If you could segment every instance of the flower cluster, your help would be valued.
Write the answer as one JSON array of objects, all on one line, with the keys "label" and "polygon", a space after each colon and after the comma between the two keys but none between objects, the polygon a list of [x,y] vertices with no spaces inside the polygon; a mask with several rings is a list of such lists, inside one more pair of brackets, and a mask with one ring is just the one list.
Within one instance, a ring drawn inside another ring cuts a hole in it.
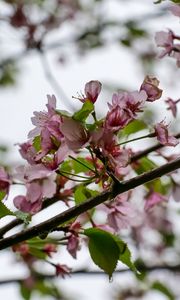
[{"label": "flower cluster", "polygon": [[[157,46],[163,48],[163,49],[159,55],[159,58],[162,58],[167,55],[172,57],[176,59],[176,63],[179,68],[180,66],[180,46],[179,39],[180,41],[180,36],[175,34],[172,30],[167,31],[169,32],[161,31],[156,33],[155,38],[155,39]],[[176,4],[178,5],[171,5],[170,9],[172,13],[176,16],[180,17],[180,5]]]}]

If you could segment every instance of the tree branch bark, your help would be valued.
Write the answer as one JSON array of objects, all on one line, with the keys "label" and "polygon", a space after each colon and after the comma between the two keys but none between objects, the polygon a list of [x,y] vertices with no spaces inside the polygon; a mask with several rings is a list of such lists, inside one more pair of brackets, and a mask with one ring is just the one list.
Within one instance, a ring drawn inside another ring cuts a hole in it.
[{"label": "tree branch bark", "polygon": [[108,200],[109,199],[114,197],[118,195],[153,180],[176,170],[180,167],[180,158],[177,159],[151,171],[145,173],[135,177],[131,179],[118,184],[116,183],[111,190],[105,191],[95,197],[91,198],[86,201],[63,212],[54,217],[47,220],[35,226],[31,227],[11,236],[0,240],[0,250],[4,249],[18,243],[34,237],[50,233],[52,229],[61,225],[65,222],[69,221],[73,218],[78,216],[83,213]]}]

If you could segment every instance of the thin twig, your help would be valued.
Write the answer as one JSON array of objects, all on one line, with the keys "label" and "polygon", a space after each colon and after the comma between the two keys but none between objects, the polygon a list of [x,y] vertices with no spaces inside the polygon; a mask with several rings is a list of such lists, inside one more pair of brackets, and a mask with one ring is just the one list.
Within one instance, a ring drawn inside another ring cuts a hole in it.
[{"label": "thin twig", "polygon": [[[156,266],[148,266],[138,267],[138,270],[141,272],[148,272],[160,271],[165,270],[163,271],[178,272],[179,274],[180,270],[180,265],[175,265],[171,266],[165,265],[160,266],[158,265]],[[102,271],[99,270],[95,271],[90,271],[86,269],[82,269],[80,270],[74,271],[69,274],[72,276],[92,276],[96,275],[101,276],[107,276],[107,274]],[[25,278],[20,277],[18,278],[13,278],[2,280],[0,280],[0,285],[11,284],[16,283],[20,283],[27,279]],[[34,274],[35,279],[39,280],[50,279],[55,279],[57,275],[53,274],[43,274],[38,272]],[[121,270],[116,270],[112,273],[115,274],[122,274],[128,272],[132,272],[131,269],[119,269]]]}]

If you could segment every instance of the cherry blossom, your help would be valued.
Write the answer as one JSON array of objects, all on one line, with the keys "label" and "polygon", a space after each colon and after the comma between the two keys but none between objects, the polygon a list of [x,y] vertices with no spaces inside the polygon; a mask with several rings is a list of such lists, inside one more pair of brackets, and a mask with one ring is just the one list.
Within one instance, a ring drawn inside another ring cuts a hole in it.
[{"label": "cherry blossom", "polygon": [[64,116],[61,126],[61,132],[63,133],[65,141],[70,150],[75,150],[73,151],[80,149],[81,147],[85,147],[88,143],[89,139],[89,135],[88,133],[82,125],[81,123],[71,118],[65,118]]},{"label": "cherry blossom", "polygon": [[180,142],[173,136],[169,135],[168,129],[168,125],[163,121],[160,121],[162,122],[156,124],[155,127],[155,133],[159,142],[164,145],[167,146],[174,146],[174,147]]},{"label": "cherry blossom", "polygon": [[51,264],[55,266],[56,270],[56,276],[62,276],[60,277],[65,278],[66,275],[70,275],[71,270],[72,269],[67,266],[68,265],[62,264]]},{"label": "cherry blossom", "polygon": [[8,174],[3,167],[0,166],[0,191],[4,193],[5,193],[4,197],[8,195],[11,182],[10,178]]},{"label": "cherry blossom", "polygon": [[171,110],[172,113],[175,118],[177,114],[177,105],[179,101],[180,103],[180,99],[176,100],[176,101],[170,98],[169,98],[166,100],[164,101],[168,104],[168,108],[166,109]]},{"label": "cherry blossom", "polygon": [[85,95],[80,96],[76,98],[77,97],[72,97],[77,99],[79,100],[84,103],[84,102],[88,100],[93,103],[95,103],[101,91],[102,84],[100,84],[102,83],[96,80],[92,80],[88,82],[85,85],[85,90],[84,88]]},{"label": "cherry blossom", "polygon": [[142,108],[144,104],[147,99],[147,95],[145,91],[143,90],[139,92],[137,92],[137,91],[129,93],[125,92],[121,93],[117,93],[113,94],[112,100],[112,104],[108,104],[110,110],[107,114],[105,121],[105,128],[114,132],[118,131],[118,130],[123,128],[130,122],[137,117],[137,113],[142,111]]},{"label": "cherry blossom", "polygon": [[107,205],[108,213],[107,217],[108,225],[111,226],[117,233],[120,230],[136,224],[137,222],[138,213],[134,206],[133,206],[131,202],[128,201],[129,194],[128,193],[124,193],[124,194],[119,195],[112,201]]},{"label": "cherry blossom", "polygon": [[159,84],[159,80],[157,80],[157,78],[150,76],[146,76],[140,88],[140,90],[144,90],[146,93],[148,97],[146,100],[147,101],[152,102],[160,98],[162,94],[162,90],[158,88]]},{"label": "cherry blossom", "polygon": [[165,49],[163,50],[162,51],[159,56],[161,58],[168,54],[169,55],[173,49],[174,45],[173,44],[174,34],[170,29],[168,32],[160,31],[161,32],[156,32],[155,39],[156,43],[158,47],[162,47]]},{"label": "cherry blossom", "polygon": [[43,132],[42,131],[46,130],[45,134],[48,135],[53,136],[58,139],[60,139],[62,138],[62,134],[60,131],[61,117],[57,114],[55,110],[56,108],[56,99],[54,95],[50,96],[50,95],[47,96],[48,100],[48,104],[46,105],[48,110],[46,113],[46,111],[40,112],[34,112],[34,117],[31,118],[32,123],[35,127],[34,129],[29,132],[28,137],[31,138],[35,137],[41,134]]},{"label": "cherry blossom", "polygon": [[146,210],[144,211],[148,211],[150,210],[156,205],[162,202],[166,202],[168,201],[167,197],[166,197],[163,195],[159,193],[153,191],[152,193],[151,191],[145,199],[146,200],[144,209]]},{"label": "cherry blossom", "polygon": [[176,4],[171,4],[171,7],[170,5],[169,9],[175,16],[180,17],[180,5]]},{"label": "cherry blossom", "polygon": [[15,207],[24,212],[28,212],[32,214],[36,213],[37,212],[41,209],[43,199],[53,197],[56,191],[56,184],[54,180],[55,180],[56,174],[53,172],[47,169],[42,165],[31,165],[33,166],[21,167],[17,168],[17,172],[14,177],[25,183],[26,189],[26,196],[19,195],[14,198],[14,203]]}]

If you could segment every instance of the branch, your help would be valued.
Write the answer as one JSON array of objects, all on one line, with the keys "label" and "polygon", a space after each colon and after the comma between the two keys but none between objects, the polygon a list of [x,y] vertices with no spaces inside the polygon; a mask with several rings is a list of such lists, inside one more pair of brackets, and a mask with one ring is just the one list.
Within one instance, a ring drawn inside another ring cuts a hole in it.
[{"label": "branch", "polygon": [[[136,154],[131,157],[131,162],[133,162],[145,156],[154,151],[156,151],[164,147],[165,147],[165,146],[159,143],[146,149]],[[175,138],[179,139],[180,137],[180,133],[179,133],[175,135]]]},{"label": "branch", "polygon": [[[158,266],[144,266],[137,269],[141,272],[149,272],[165,270],[172,272],[180,272],[180,265],[175,265],[171,266],[165,265],[160,266],[156,265]],[[99,270],[95,271],[90,271],[86,269],[82,269],[80,270],[74,271],[69,274],[74,277],[75,276],[83,275],[83,276],[87,275],[89,276],[98,275],[102,276],[103,275],[107,276],[107,274],[102,271]],[[23,278],[22,277],[18,278],[11,278],[6,280],[0,280],[0,285],[16,283],[20,283],[24,281],[27,278]],[[33,275],[35,275],[35,279],[39,280],[50,279],[55,279],[57,276],[54,274],[43,274],[38,272]],[[131,269],[121,269],[119,270],[115,270],[113,274],[119,274],[128,272],[132,272]]]},{"label": "branch", "polygon": [[86,201],[63,212],[37,225],[27,229],[23,230],[23,231],[6,238],[0,240],[0,250],[1,250],[18,243],[34,237],[50,233],[53,229],[53,228],[57,227],[65,222],[69,221],[73,218],[77,217],[81,214],[108,200],[109,199],[114,197],[118,195],[153,180],[169,173],[180,168],[180,158],[177,159],[151,171],[145,173],[135,177],[131,179],[118,184],[117,181],[111,190],[105,191],[95,197],[91,198]]},{"label": "branch", "polygon": [[[144,150],[139,152],[131,157],[131,163],[132,163],[154,151],[156,151],[166,146],[159,143],[158,142],[157,144]],[[2,238],[5,233],[17,226],[24,223],[23,222],[23,221],[19,219],[15,219],[6,225],[4,227],[0,228],[0,238]],[[112,173],[110,169],[108,174],[109,174],[114,181],[118,180],[117,179]],[[50,200],[50,204],[53,204],[55,201],[55,199],[51,198],[53,199],[48,199],[49,202]],[[180,133],[179,133],[174,136],[178,139],[179,137],[180,139]],[[99,157],[102,162],[105,163],[103,160],[103,157]],[[45,206],[44,205],[47,200],[44,203],[43,201],[43,206]],[[96,155],[99,155],[99,153],[96,153]],[[46,206],[47,207],[43,207],[44,208],[48,207],[49,205]]]}]

